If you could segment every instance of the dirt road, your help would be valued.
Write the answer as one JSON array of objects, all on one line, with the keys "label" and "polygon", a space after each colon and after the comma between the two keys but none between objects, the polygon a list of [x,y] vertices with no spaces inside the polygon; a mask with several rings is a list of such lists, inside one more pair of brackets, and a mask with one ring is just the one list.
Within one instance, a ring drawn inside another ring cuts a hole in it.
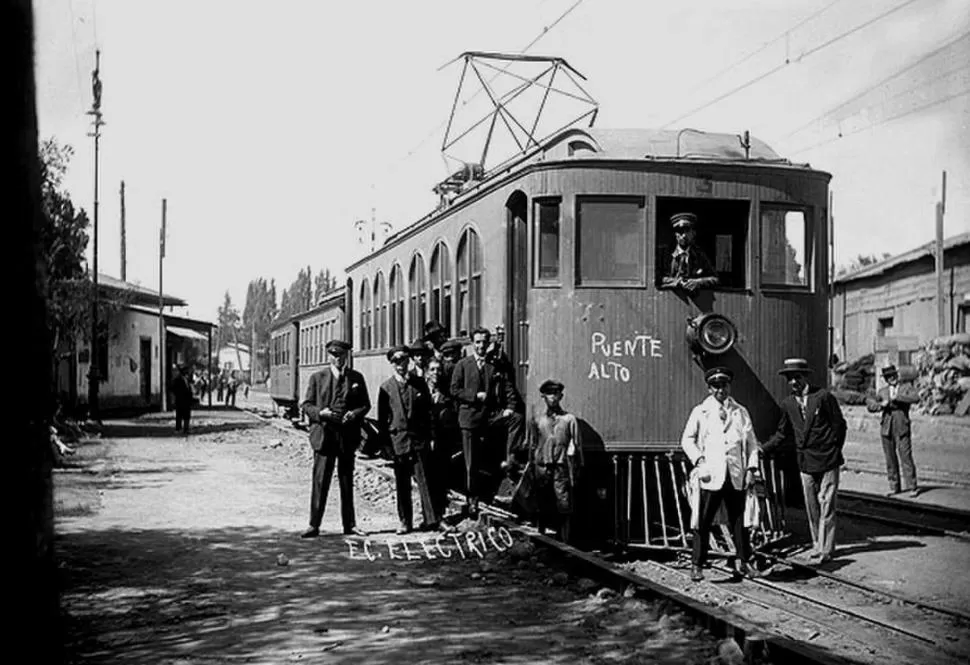
[{"label": "dirt road", "polygon": [[309,461],[304,437],[283,433],[238,411],[201,411],[191,437],[175,436],[171,419],[160,415],[109,423],[103,439],[82,445],[73,467],[56,473],[55,496],[64,611],[72,663],[210,663],[560,663],[717,662],[717,642],[669,609],[617,594],[554,568],[524,542],[507,543],[502,534],[472,531],[441,540],[392,536],[396,520],[387,481],[358,473],[358,524],[373,534],[369,540],[353,539],[354,549],[340,533],[335,491],[325,517],[322,537],[307,542],[296,537],[307,521]]}]

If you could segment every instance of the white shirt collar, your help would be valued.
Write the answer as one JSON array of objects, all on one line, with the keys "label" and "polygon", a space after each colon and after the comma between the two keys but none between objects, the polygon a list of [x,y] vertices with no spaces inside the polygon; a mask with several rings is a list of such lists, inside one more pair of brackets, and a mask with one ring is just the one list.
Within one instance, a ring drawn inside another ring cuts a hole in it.
[{"label": "white shirt collar", "polygon": [[336,367],[336,365],[332,364],[329,366],[332,374],[336,379],[340,379],[341,376],[343,372]]}]

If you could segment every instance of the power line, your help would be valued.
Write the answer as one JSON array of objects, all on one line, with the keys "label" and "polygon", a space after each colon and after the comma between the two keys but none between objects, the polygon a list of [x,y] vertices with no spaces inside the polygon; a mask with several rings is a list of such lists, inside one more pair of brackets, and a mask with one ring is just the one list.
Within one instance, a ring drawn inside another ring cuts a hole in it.
[{"label": "power line", "polygon": [[[961,40],[970,36],[970,32],[966,32],[938,48],[922,56],[910,64],[861,91],[849,99],[830,109],[785,135],[781,141],[791,137],[812,125],[843,109],[872,91],[884,85],[894,79],[910,71],[927,60],[952,47]],[[925,84],[930,82],[922,82]]]},{"label": "power line", "polygon": [[791,33],[820,15],[843,0],[833,0],[829,4],[805,18],[767,42],[763,43],[760,47],[744,56],[693,87],[690,92],[694,92],[709,83],[719,78],[724,74],[746,62],[752,58],[783,39],[790,37]]},{"label": "power line", "polygon": [[[901,4],[874,17],[804,52],[794,59],[794,62],[799,62],[813,55],[883,19],[920,0],[907,0]],[[664,124],[661,128],[665,128],[715,104],[767,78],[788,66],[791,61],[787,60],[781,64],[756,77],[745,82],[728,91]]]},{"label": "power line", "polygon": [[908,116],[934,107],[957,98],[970,94],[970,88],[965,90],[952,94],[934,101],[867,125],[846,133],[841,133],[834,137],[788,153],[790,155],[800,154],[831,143],[840,139],[848,137],[858,133]]},{"label": "power line", "polygon": [[70,11],[72,39],[72,44],[76,71],[77,83],[77,96],[79,104],[79,112],[84,113],[84,102],[81,95],[83,90],[77,43],[76,22],[76,18],[73,7],[73,0],[67,0]]}]

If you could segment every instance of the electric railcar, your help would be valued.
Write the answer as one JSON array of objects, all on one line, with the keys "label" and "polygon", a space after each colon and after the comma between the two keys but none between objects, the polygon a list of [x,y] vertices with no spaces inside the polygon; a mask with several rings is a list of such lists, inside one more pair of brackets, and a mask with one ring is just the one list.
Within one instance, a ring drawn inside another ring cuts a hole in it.
[{"label": "electric railcar", "polygon": [[[526,404],[537,404],[537,387],[549,377],[566,384],[564,406],[581,418],[587,464],[579,506],[586,536],[634,547],[687,548],[689,527],[684,485],[688,467],[679,440],[690,409],[706,396],[705,368],[723,364],[735,372],[733,395],[750,410],[759,441],[773,433],[787,386],[776,373],[786,356],[802,356],[823,373],[827,357],[828,174],[785,160],[757,138],[743,144],[737,135],[696,132],[590,129],[568,129],[486,175],[471,169],[452,178],[461,184],[454,199],[443,200],[438,209],[389,238],[382,247],[347,268],[344,335],[354,343],[353,361],[373,393],[388,374],[385,350],[418,337],[426,320],[439,320],[453,337],[464,338],[478,325],[508,330],[506,344]],[[718,273],[719,285],[693,294],[661,287],[675,244],[669,218],[679,212],[693,212],[698,218],[697,241]],[[771,462],[765,470],[769,500],[762,514],[761,540],[773,540],[784,532],[784,498],[795,499],[792,464]]]}]

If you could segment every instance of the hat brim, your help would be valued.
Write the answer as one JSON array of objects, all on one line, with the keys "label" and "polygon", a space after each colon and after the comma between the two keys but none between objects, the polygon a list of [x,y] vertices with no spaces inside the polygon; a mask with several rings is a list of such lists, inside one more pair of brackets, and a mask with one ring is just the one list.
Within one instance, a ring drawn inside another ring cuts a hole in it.
[{"label": "hat brim", "polygon": [[792,374],[807,375],[811,374],[811,369],[803,369],[787,368],[785,369],[779,370],[778,374],[784,376]]}]

